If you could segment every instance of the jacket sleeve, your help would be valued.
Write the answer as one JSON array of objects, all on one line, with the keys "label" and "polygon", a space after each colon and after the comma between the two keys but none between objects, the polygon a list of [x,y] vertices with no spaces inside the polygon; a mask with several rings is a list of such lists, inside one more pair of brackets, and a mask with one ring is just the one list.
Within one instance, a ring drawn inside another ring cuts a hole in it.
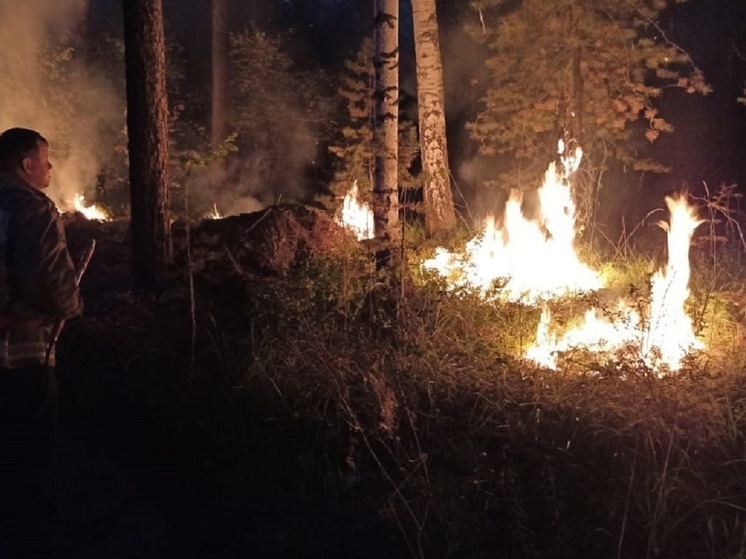
[{"label": "jacket sleeve", "polygon": [[21,201],[10,223],[8,250],[9,276],[10,287],[15,299],[20,303],[56,319],[65,320],[79,316],[82,312],[82,304],[77,284],[75,267],[68,251],[63,223],[53,203],[48,198],[39,196],[27,196]]}]

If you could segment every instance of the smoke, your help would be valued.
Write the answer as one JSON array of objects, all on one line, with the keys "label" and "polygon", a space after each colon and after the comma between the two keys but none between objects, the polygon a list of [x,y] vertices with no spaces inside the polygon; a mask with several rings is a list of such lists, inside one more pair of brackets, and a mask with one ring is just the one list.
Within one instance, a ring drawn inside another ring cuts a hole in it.
[{"label": "smoke", "polygon": [[187,200],[191,211],[187,213],[201,217],[225,217],[259,211],[265,208],[268,204],[262,202],[258,197],[251,194],[250,190],[240,183],[239,176],[236,163],[216,162],[206,168],[197,170],[185,183]]},{"label": "smoke", "polygon": [[76,48],[76,41],[88,12],[88,0],[3,0],[0,4],[0,75],[4,76],[0,91],[0,129],[22,127],[35,129],[49,140],[53,170],[52,182],[48,194],[63,209],[67,209],[76,194],[83,194],[89,201],[94,195],[97,174],[104,156],[111,146],[106,140],[105,130],[123,128],[124,116],[112,86],[103,77],[94,75],[84,66],[82,54]]}]

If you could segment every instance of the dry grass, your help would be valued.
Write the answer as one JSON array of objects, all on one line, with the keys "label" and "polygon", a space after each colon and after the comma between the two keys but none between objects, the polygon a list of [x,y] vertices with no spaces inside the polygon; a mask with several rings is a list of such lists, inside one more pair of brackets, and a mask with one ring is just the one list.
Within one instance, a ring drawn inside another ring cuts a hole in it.
[{"label": "dry grass", "polygon": [[445,292],[436,282],[405,289],[391,288],[353,257],[348,261],[316,262],[280,279],[255,283],[250,288],[255,340],[254,361],[242,379],[246,387],[273,395],[277,402],[294,413],[320,421],[346,443],[327,449],[347,473],[373,472],[388,483],[389,490],[380,511],[398,523],[414,557],[740,557],[746,554],[746,476],[743,435],[746,417],[746,386],[740,354],[740,324],[719,297],[710,294],[702,315],[709,349],[678,373],[660,378],[638,360],[623,357],[601,364],[588,355],[575,355],[561,371],[546,371],[520,360],[521,350],[532,338],[539,310],[514,303],[485,303],[475,294]]}]

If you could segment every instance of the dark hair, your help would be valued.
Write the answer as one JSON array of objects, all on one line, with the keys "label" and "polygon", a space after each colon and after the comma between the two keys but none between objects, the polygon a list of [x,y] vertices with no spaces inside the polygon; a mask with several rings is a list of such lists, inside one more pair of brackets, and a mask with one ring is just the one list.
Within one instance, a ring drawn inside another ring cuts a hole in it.
[{"label": "dark hair", "polygon": [[48,144],[47,140],[38,132],[34,130],[16,127],[7,130],[0,134],[0,169],[7,171],[13,171],[20,166],[23,159],[31,154],[34,150],[38,149],[39,143]]}]

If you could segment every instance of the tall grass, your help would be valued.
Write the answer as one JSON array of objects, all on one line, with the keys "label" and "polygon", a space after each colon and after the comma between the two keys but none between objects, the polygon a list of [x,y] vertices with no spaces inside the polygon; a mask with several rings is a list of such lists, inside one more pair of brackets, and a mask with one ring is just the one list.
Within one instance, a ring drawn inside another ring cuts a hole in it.
[{"label": "tall grass", "polygon": [[[746,382],[738,311],[709,279],[693,289],[695,309],[708,350],[688,361],[682,371],[659,378],[638,359],[623,354],[602,362],[587,354],[570,355],[559,372],[542,369],[521,359],[523,349],[532,341],[540,310],[517,303],[487,301],[469,290],[449,291],[437,279],[416,273],[418,283],[392,286],[372,269],[365,254],[352,251],[345,257],[305,260],[280,277],[250,279],[246,287],[250,313],[251,359],[242,370],[240,385],[274,405],[320,424],[325,431],[324,463],[346,492],[374,478],[380,491],[379,512],[399,527],[413,557],[721,558],[746,556]],[[642,259],[633,275],[619,274],[618,290],[637,283],[650,262]]]}]

